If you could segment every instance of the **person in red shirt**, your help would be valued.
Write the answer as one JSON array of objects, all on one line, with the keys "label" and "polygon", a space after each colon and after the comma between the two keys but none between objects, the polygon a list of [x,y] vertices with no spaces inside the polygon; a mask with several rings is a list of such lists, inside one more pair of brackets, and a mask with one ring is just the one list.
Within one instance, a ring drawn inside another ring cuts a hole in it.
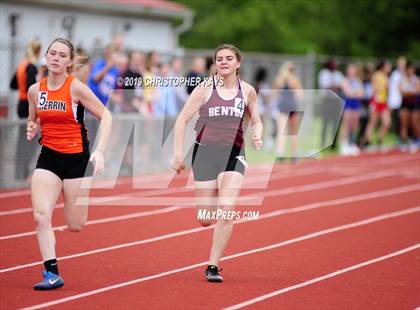
[{"label": "person in red shirt", "polygon": [[[33,140],[40,126],[41,130],[41,137],[40,141],[42,148],[32,179],[31,188],[31,197],[38,241],[45,268],[43,275],[43,281],[33,287],[37,290],[49,290],[64,286],[64,281],[59,275],[55,247],[55,239],[51,221],[54,206],[61,192],[64,196],[64,214],[68,229],[73,232],[80,231],[87,219],[87,205],[76,205],[77,198],[88,196],[88,189],[81,189],[81,183],[84,178],[100,172],[104,169],[104,153],[110,133],[112,118],[109,112],[87,86],[75,78],[71,74],[75,67],[82,63],[83,59],[75,57],[74,45],[67,39],[57,38],[51,42],[47,50],[46,57],[49,75],[28,89],[29,113],[27,128],[27,140]],[[87,131],[84,124],[84,113],[85,107],[101,121],[101,129],[98,143],[94,152],[90,156],[88,144]]]}]

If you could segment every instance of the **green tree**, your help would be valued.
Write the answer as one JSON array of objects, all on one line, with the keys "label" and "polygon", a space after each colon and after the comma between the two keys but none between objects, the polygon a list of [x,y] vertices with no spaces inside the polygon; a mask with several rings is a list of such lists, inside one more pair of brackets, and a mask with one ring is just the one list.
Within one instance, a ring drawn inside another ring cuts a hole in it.
[{"label": "green tree", "polygon": [[261,51],[266,52],[302,54],[311,51],[324,54],[334,54],[356,56],[395,56],[403,53],[413,57],[420,58],[419,52],[420,42],[419,22],[420,0],[351,0],[230,0],[219,1],[215,0],[176,0],[196,11],[195,20],[192,29],[181,36],[181,44],[190,48],[212,48],[224,42],[232,43],[247,51]]}]

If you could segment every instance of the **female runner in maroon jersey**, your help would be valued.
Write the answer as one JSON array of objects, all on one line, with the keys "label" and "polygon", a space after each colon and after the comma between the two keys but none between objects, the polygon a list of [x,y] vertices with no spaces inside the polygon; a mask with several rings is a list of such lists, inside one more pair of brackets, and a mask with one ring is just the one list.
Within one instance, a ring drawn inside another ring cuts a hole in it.
[{"label": "female runner in maroon jersey", "polygon": [[[247,165],[245,160],[243,132],[243,117],[248,114],[253,132],[253,144],[258,150],[262,145],[262,133],[263,129],[256,102],[257,96],[255,89],[247,83],[239,79],[238,75],[241,62],[241,54],[234,45],[224,44],[215,49],[214,60],[217,71],[216,75],[211,79],[211,84],[207,80],[195,88],[187,101],[176,122],[175,128],[174,157],[172,163],[173,169],[178,173],[185,168],[183,161],[185,127],[189,120],[199,111],[199,117],[195,127],[197,135],[192,158],[192,166],[195,183],[195,193],[197,201],[197,215],[202,226],[209,226],[214,218],[205,217],[213,211],[222,210],[225,214],[234,210],[235,201],[239,194],[243,179],[244,172]],[[220,216],[217,221],[214,231],[209,263],[205,273],[208,282],[223,282],[218,266],[224,250],[230,238],[234,219],[229,219],[219,212]]]}]

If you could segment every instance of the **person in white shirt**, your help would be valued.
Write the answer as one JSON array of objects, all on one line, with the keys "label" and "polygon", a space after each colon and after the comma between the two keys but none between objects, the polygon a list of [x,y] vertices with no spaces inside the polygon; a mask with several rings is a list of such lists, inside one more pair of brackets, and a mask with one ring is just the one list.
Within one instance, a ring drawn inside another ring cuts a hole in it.
[{"label": "person in white shirt", "polygon": [[401,106],[402,100],[402,96],[399,87],[400,82],[405,70],[407,60],[404,56],[400,56],[397,61],[397,67],[392,73],[390,77],[388,95],[389,93],[388,101],[388,105],[391,111],[392,123],[396,126],[392,130],[399,136],[400,132],[399,111]]},{"label": "person in white shirt", "polygon": [[[340,119],[341,107],[337,105],[336,100],[330,95],[323,98],[322,103],[322,119],[321,146],[323,149],[326,145],[327,132],[329,128],[337,128]],[[340,96],[341,92],[341,87],[343,80],[343,76],[341,72],[337,69],[337,65],[335,60],[331,59],[326,62],[323,69],[319,72],[318,77],[318,84],[319,88],[324,89],[329,89],[333,91]],[[333,132],[334,139],[331,146],[334,150],[336,147],[336,138],[339,132]]]},{"label": "person in white shirt", "polygon": [[[400,124],[401,150],[404,151],[409,150],[415,153],[420,143],[420,103],[419,99],[420,93],[420,80],[416,75],[414,63],[408,61],[406,64],[406,69],[400,80],[399,89],[402,96],[402,102],[400,110]],[[415,141],[409,141],[411,137]]]}]

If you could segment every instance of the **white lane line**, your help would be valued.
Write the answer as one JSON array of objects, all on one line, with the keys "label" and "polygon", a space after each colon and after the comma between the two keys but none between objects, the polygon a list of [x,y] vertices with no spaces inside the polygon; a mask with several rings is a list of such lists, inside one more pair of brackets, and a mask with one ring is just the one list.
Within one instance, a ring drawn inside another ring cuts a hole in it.
[{"label": "white lane line", "polygon": [[[174,193],[178,193],[192,191],[184,188],[172,188],[174,189],[160,190],[150,190],[141,192],[141,195],[148,196],[154,196],[154,195],[158,196],[163,194]],[[98,200],[98,203],[113,200],[118,200],[128,195],[128,193],[125,193],[121,194],[103,197],[94,197],[90,198],[93,202]],[[34,210],[30,207],[28,208],[22,208],[4,211],[0,211],[0,216],[12,215],[16,214],[32,212]],[[59,203],[53,208],[55,209],[62,208],[64,207],[64,203]]]},{"label": "white lane line", "polygon": [[[379,156],[368,156],[370,157],[363,156],[353,157],[337,156],[333,158],[329,158],[325,160],[318,160],[310,162],[308,161],[300,163],[296,166],[297,165],[285,165],[281,166],[281,169],[285,169],[287,171],[291,169],[295,171],[297,166],[300,169],[304,169],[308,166],[314,164],[318,166],[335,167],[346,167],[350,166],[355,167],[364,167],[362,168],[370,167],[374,164],[386,164],[399,163],[403,161],[416,159],[414,155],[408,154],[390,154],[384,155],[376,154]],[[271,164],[258,164],[259,169],[269,170],[274,166]]]},{"label": "white lane line", "polygon": [[[144,211],[131,213],[124,215],[102,218],[94,220],[90,220],[86,222],[85,226],[112,222],[116,221],[120,221],[130,219],[143,217],[167,213],[175,211],[181,208],[180,206],[169,206],[171,207],[162,208],[155,210]],[[31,231],[27,232],[15,234],[2,236],[1,235],[0,240],[4,240],[17,238],[29,236],[36,235],[36,231]],[[66,225],[59,226],[53,227],[53,231],[63,231],[67,229]]]},{"label": "white lane line", "polygon": [[[359,221],[326,229],[313,233],[292,239],[267,246],[251,250],[238,253],[222,258],[222,261],[228,260],[244,256],[278,248],[291,244],[310,239],[336,232],[366,225],[376,222],[414,213],[420,211],[420,207],[416,207],[389,213]],[[207,261],[180,268],[173,269],[168,271],[120,283],[108,286],[67,297],[54,300],[44,303],[38,304],[23,308],[26,310],[32,310],[45,308],[90,296],[116,289],[163,277],[193,269],[207,264],[209,262]]]},{"label": "white lane line", "polygon": [[[167,189],[156,189],[144,191],[140,190],[136,192],[136,189],[129,191],[129,193],[124,193],[116,195],[100,197],[90,197],[91,205],[99,204],[102,205],[107,202],[116,201],[126,196],[130,193],[131,196],[155,196],[187,192],[193,191],[193,188],[171,188]],[[286,174],[276,173],[272,175],[273,180],[282,179],[289,177],[293,177],[319,173],[323,171],[319,168],[314,168],[312,167],[300,172]],[[0,216],[4,216],[31,212],[33,211],[31,207],[21,208],[3,211],[0,211]],[[261,181],[259,177],[254,178],[254,176],[251,178],[245,179],[244,184],[248,185],[257,183]],[[58,203],[55,207],[55,209],[61,208],[65,207],[63,203]],[[268,178],[263,177],[263,181]]]},{"label": "white lane line", "polygon": [[[363,174],[359,174],[355,176],[347,177],[324,181],[316,183],[292,187],[254,193],[248,197],[260,198],[262,193],[266,197],[297,193],[306,191],[317,190],[332,187],[346,185],[354,183],[367,181],[399,175],[402,168],[394,168],[386,170],[374,172],[370,172]],[[79,205],[80,204],[93,206],[97,204],[102,206],[110,205],[127,206],[140,205],[138,206],[144,205],[148,206],[152,204],[157,205],[165,205],[170,204],[172,198],[161,198],[161,197],[149,199],[144,198],[144,193],[134,193],[127,197],[126,195],[111,196],[100,198],[87,198],[78,200]],[[178,204],[194,204],[194,197],[185,198],[185,197],[176,202]],[[261,205],[258,199],[255,203],[249,201],[247,204]]]},{"label": "white lane line", "polygon": [[420,244],[419,243],[414,245],[389,254],[354,265],[345,268],[304,282],[275,291],[240,303],[224,308],[222,310],[237,310],[273,297],[313,284],[324,280],[329,279],[354,270],[388,259],[413,251],[419,248]]},{"label": "white lane line", "polygon": [[[286,214],[295,213],[328,206],[339,205],[345,203],[377,198],[402,193],[406,190],[413,190],[416,185],[412,185],[410,186],[383,191],[382,191],[359,195],[355,195],[337,199],[321,202],[313,203],[291,208],[278,210],[260,215],[260,220],[268,218],[275,217]],[[130,247],[172,238],[189,234],[200,232],[206,230],[212,229],[214,225],[206,227],[199,227],[185,230],[150,238],[127,243],[124,243],[116,245],[78,253],[58,258],[60,261],[63,260],[89,255],[110,251],[123,248]],[[38,261],[30,263],[6,268],[0,270],[0,273],[4,273],[20,269],[32,267],[41,264],[43,261]],[[233,222],[237,225],[248,221],[242,220]]]},{"label": "white lane line", "polygon": [[[143,197],[146,196],[155,196],[172,194],[193,191],[193,187],[187,187],[183,188],[179,188],[157,189],[149,190],[145,191],[140,189],[134,189],[126,193],[116,195],[99,197],[89,197],[92,206],[96,204],[103,205],[112,201],[117,201],[121,199],[130,194],[130,197],[135,196]],[[317,167],[310,167],[300,171],[294,171],[286,173],[282,172],[277,172],[271,175],[270,180],[276,180],[290,178],[325,172],[325,169]],[[268,177],[264,176],[260,177],[252,175],[248,175],[248,178],[245,178],[244,182],[244,186],[248,186],[257,184],[262,181],[266,181]],[[31,212],[33,211],[31,207],[27,207],[25,208],[21,208],[3,211],[0,211],[0,216],[4,216]],[[65,207],[63,203],[58,203],[55,207],[55,209],[61,208]]]},{"label": "white lane line", "polygon": [[[159,182],[163,179],[166,179],[173,174],[164,173],[159,174],[147,175],[133,177],[135,178],[129,177],[124,177],[120,178],[116,181],[116,185],[132,184],[131,183],[138,185],[145,184],[149,186],[149,187],[145,189],[150,189],[151,182]],[[20,190],[16,190],[0,193],[0,199],[9,198],[27,195],[31,194],[31,189],[22,189]],[[101,186],[106,187],[110,185],[114,184],[114,181],[104,180],[95,181],[96,186]],[[257,169],[253,169],[253,173],[267,174],[266,173],[262,173]],[[185,177],[186,180],[189,177]],[[138,188],[141,189],[143,188]]]},{"label": "white lane line", "polygon": [[[363,159],[362,166],[370,167],[373,162],[377,164],[388,164],[405,161],[409,161],[415,159],[413,156],[406,154],[398,154],[394,155],[388,155],[379,157]],[[167,174],[160,174],[156,175],[150,175],[135,177],[134,180],[135,184],[139,184],[141,182],[147,183],[151,181],[155,181],[167,177]],[[26,195],[30,195],[30,189],[25,189],[21,190],[8,191],[0,194],[0,199],[21,196]],[[351,161],[339,163],[340,162],[334,162],[332,163],[328,161],[322,161],[316,162],[316,166],[325,166],[329,167],[334,166],[338,169],[340,165],[345,165],[354,164]],[[117,184],[131,184],[133,180],[130,176],[117,180]],[[293,168],[292,170],[296,172],[303,170],[308,169],[308,167],[300,167],[297,169]],[[105,181],[100,181],[105,185],[110,181],[103,180]],[[272,165],[270,165],[266,168],[271,171]],[[362,165],[358,162],[357,165],[359,167]],[[325,171],[325,167],[322,167],[322,171]],[[356,156],[355,160],[359,159]],[[262,164],[261,167],[265,167]]]},{"label": "white lane line", "polygon": [[[318,185],[322,188],[330,186],[343,185],[343,180],[339,179],[335,182],[328,181],[301,186],[285,188],[280,190],[269,191],[265,191],[242,196],[242,198],[256,197],[260,199],[261,197],[278,196],[292,193],[296,193],[309,190],[315,188],[316,190]],[[90,225],[136,218],[171,212],[184,208],[190,208],[193,206],[171,206],[162,209],[131,213],[126,215],[110,217],[96,220],[88,221],[85,225]],[[368,198],[361,198],[364,199],[371,199],[368,197],[377,197],[376,193],[380,193],[385,196],[392,195],[416,190],[420,189],[420,185],[415,184],[397,188],[361,195]],[[0,236],[0,241],[10,239],[35,235],[36,231],[26,232],[8,235]],[[66,229],[65,225],[52,228],[55,231],[62,231]],[[344,178],[344,184],[348,184],[348,178]],[[351,200],[346,200],[346,202],[351,202]],[[359,180],[358,176],[355,180]],[[375,175],[371,177],[377,177]]]},{"label": "white lane line", "polygon": [[[0,216],[12,215],[16,214],[32,212],[32,208],[18,208],[20,209],[15,209],[6,211],[2,211],[0,212]],[[61,208],[63,207],[63,203],[58,203],[55,208]]]},{"label": "white lane line", "polygon": [[29,195],[31,191],[29,190],[31,189],[24,189],[22,190],[18,190],[10,191],[2,193],[0,193],[0,199],[5,198],[16,197],[18,196]]},{"label": "white lane line", "polygon": [[[130,177],[126,177],[118,178],[116,184],[120,185],[124,184],[128,184],[132,182],[134,180],[137,184],[153,182],[158,181],[164,177],[167,177],[167,174],[154,174],[152,175],[146,175],[139,177],[132,178]],[[30,189],[24,189],[20,190],[16,190],[4,192],[5,193],[0,193],[0,199],[4,198],[8,198],[26,195],[30,195],[31,192]],[[106,186],[114,183],[113,181],[105,180],[98,180],[94,183],[102,186]]]}]

